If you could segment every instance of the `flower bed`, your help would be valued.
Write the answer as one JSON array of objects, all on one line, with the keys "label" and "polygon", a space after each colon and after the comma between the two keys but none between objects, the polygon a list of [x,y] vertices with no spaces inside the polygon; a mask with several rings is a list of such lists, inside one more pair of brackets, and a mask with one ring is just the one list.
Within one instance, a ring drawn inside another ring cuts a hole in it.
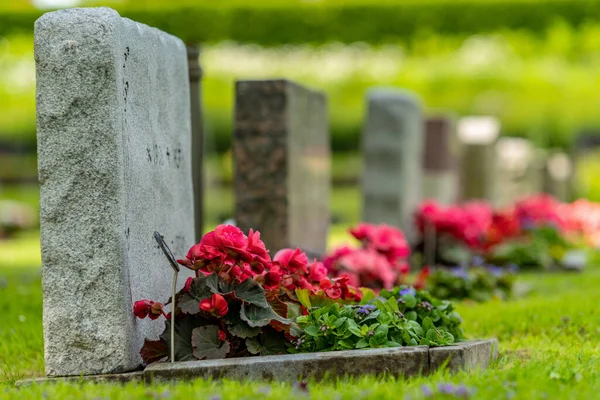
[{"label": "flower bed", "polygon": [[180,361],[351,349],[397,347],[408,345],[444,346],[463,339],[460,316],[454,311],[450,302],[437,300],[427,293],[406,286],[393,288],[393,283],[409,269],[404,260],[410,253],[400,232],[384,226],[382,231],[357,229],[356,234],[364,240],[366,250],[384,256],[396,278],[386,282],[390,289],[378,292],[371,289],[354,287],[351,283],[365,271],[355,271],[356,277],[337,269],[329,270],[335,277],[329,277],[327,267],[317,260],[310,261],[300,249],[282,249],[271,258],[258,233],[251,230],[247,236],[234,226],[221,225],[203,237],[200,243],[191,247],[186,257],[178,263],[196,272],[196,277],[188,279],[184,288],[165,304],[174,303],[175,327],[173,344],[170,335],[171,315],[166,313],[164,304],[148,300],[138,300],[134,306],[134,314],[139,318],[165,318],[165,331],[157,340],[147,339],[140,353],[145,363],[169,359],[171,346],[175,348],[175,360]]},{"label": "flower bed", "polygon": [[416,221],[421,233],[422,240],[417,249],[426,254],[426,242],[435,243],[435,248],[429,264],[456,266],[469,264],[474,256],[481,257],[489,264],[502,267],[515,264],[521,269],[546,269],[554,267],[572,267],[573,253],[581,254],[591,246],[598,246],[595,242],[598,230],[597,208],[584,201],[580,201],[570,204],[564,204],[547,195],[536,195],[516,202],[512,207],[500,210],[492,208],[488,203],[480,201],[445,207],[431,201],[423,202],[416,213]]}]

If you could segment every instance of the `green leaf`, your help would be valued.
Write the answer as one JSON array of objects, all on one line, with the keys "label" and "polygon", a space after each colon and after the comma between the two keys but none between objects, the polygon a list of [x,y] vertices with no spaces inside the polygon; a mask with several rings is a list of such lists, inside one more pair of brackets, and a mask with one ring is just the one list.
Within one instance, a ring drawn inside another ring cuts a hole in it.
[{"label": "green leaf", "polygon": [[251,327],[245,322],[241,321],[235,324],[228,326],[229,332],[234,336],[241,338],[251,338],[257,336],[261,331],[261,327]]},{"label": "green leaf", "polygon": [[426,336],[425,334],[426,339],[432,342],[439,344],[443,339],[443,337],[437,329],[433,328],[426,330]]},{"label": "green leaf", "polygon": [[200,300],[194,298],[188,294],[184,292],[178,299],[177,305],[182,312],[186,314],[196,314],[200,312],[199,303],[200,305]]},{"label": "green leaf", "polygon": [[296,296],[301,304],[307,309],[311,309],[312,307],[310,297],[310,293],[308,289],[297,289],[295,290]]},{"label": "green leaf", "polygon": [[347,318],[345,317],[341,317],[336,319],[333,324],[333,327],[338,328],[344,324],[346,322]]},{"label": "green leaf", "polygon": [[302,316],[302,311],[300,305],[290,302],[284,302],[287,306],[287,313],[286,317],[289,319],[297,317]]},{"label": "green leaf", "polygon": [[256,338],[246,339],[246,346],[251,354],[270,355],[286,354],[285,338],[280,334],[272,330],[264,332],[264,334]]},{"label": "green leaf", "polygon": [[414,338],[410,340],[408,344],[410,346],[417,346],[418,344],[417,342]]},{"label": "green leaf", "polygon": [[363,338],[357,342],[355,346],[356,349],[359,349],[364,348],[369,346],[369,342],[364,338]]},{"label": "green leaf", "polygon": [[310,325],[306,327],[305,327],[303,331],[308,335],[313,336],[321,336],[322,334],[321,330],[316,326],[314,325]]},{"label": "green leaf", "polygon": [[404,315],[406,319],[412,321],[416,321],[417,319],[417,313],[415,311],[411,311],[404,314]]},{"label": "green leaf", "polygon": [[261,327],[267,325],[272,320],[276,320],[285,324],[289,324],[290,321],[277,315],[270,307],[264,308],[258,306],[253,304],[248,304],[244,303],[241,308],[240,316],[242,320],[247,322],[251,327]]},{"label": "green leaf", "polygon": [[386,347],[402,347],[402,344],[394,341],[387,341],[386,343]]},{"label": "green leaf", "polygon": [[[205,319],[200,315],[183,315],[177,318],[176,317],[175,334],[175,361],[186,361],[194,359],[193,352],[193,348],[191,342],[192,333],[194,329],[198,327],[212,324],[213,322]],[[169,349],[171,345],[170,328],[170,321],[166,321],[165,325],[165,329],[159,338],[164,341]]]},{"label": "green leaf", "polygon": [[431,329],[435,329],[435,326],[431,318],[429,317],[425,317],[422,322],[421,324],[424,330],[427,331]]},{"label": "green leaf", "polygon": [[191,336],[194,357],[201,360],[204,359],[220,359],[225,358],[230,349],[230,345],[228,341],[221,342],[219,338],[219,327],[212,325],[214,326],[205,326],[197,328],[192,331],[192,338]]},{"label": "green leaf", "polygon": [[213,293],[217,293],[218,292],[213,292],[207,284],[208,278],[201,274],[200,276],[193,279],[190,286],[189,295],[194,298],[200,301],[201,300],[211,297]]},{"label": "green leaf", "polygon": [[406,294],[402,296],[402,298],[405,302],[405,304],[407,308],[411,308],[415,307],[417,303],[417,299],[411,294]]},{"label": "green leaf", "polygon": [[399,311],[397,301],[393,296],[386,301],[386,304],[391,311],[395,312]]},{"label": "green leaf", "polygon": [[261,348],[261,346],[257,338],[248,338],[250,339],[246,339],[245,343],[248,350],[251,354],[255,355],[260,354]]},{"label": "green leaf", "polygon": [[252,279],[246,279],[245,281],[238,285],[234,287],[234,296],[239,299],[251,304],[261,307],[265,308],[270,307],[266,299],[264,290],[260,284]]}]

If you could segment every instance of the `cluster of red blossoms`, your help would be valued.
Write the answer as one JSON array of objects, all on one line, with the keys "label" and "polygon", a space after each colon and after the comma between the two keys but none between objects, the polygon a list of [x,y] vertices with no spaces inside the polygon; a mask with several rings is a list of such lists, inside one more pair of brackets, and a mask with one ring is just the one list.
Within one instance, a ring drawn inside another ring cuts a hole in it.
[{"label": "cluster of red blossoms", "polygon": [[[272,260],[264,243],[260,238],[260,233],[250,230],[248,237],[237,227],[229,225],[218,225],[215,230],[204,235],[199,243],[190,248],[185,259],[176,260],[182,265],[206,276],[216,274],[226,282],[240,283],[248,279],[253,279],[260,283],[266,290],[274,294],[282,292],[291,298],[295,298],[295,289],[307,289],[313,294],[322,294],[332,299],[338,299],[360,301],[362,292],[348,284],[349,278],[343,275],[329,280],[327,267],[317,260],[309,261],[305,253],[298,249],[283,249],[277,252]],[[200,310],[221,317],[228,313],[228,303],[226,298],[219,294],[214,294],[209,298],[200,301]],[[162,313],[162,304],[142,299],[134,304],[134,314],[140,318],[150,317],[155,320],[160,314],[158,304]],[[189,277],[183,289],[188,292],[194,279]]]},{"label": "cluster of red blossoms", "polygon": [[429,226],[434,229],[436,234],[446,234],[465,244],[471,249],[485,251],[506,240],[523,235],[530,229],[545,226],[551,226],[563,233],[581,230],[578,223],[572,216],[575,203],[571,205],[561,203],[549,195],[541,194],[528,197],[518,201],[511,207],[495,211],[489,204],[481,201],[465,203],[461,205],[443,206],[433,201],[426,201],[421,204],[416,213],[416,222],[421,232],[424,236]]},{"label": "cluster of red blossoms", "polygon": [[446,234],[464,243],[469,247],[473,249],[480,249],[485,245],[486,235],[492,223],[493,215],[493,210],[491,206],[485,202],[481,201],[468,202],[460,205],[444,206],[429,200],[423,202],[419,207],[416,213],[416,224],[422,234],[426,234],[427,229],[434,229],[436,234]]},{"label": "cluster of red blossoms", "polygon": [[264,244],[260,239],[260,233],[250,230],[248,237],[237,227],[229,225],[218,225],[215,230],[204,235],[199,243],[190,248],[185,259],[176,260],[183,266],[206,275],[217,274],[225,281],[243,282],[247,279],[263,273],[271,263],[270,255]]},{"label": "cluster of red blossoms", "polygon": [[353,248],[345,246],[339,248],[324,259],[324,265],[334,276],[344,274],[348,276],[348,281],[351,285],[367,287],[376,289],[383,288],[390,289],[399,282],[402,276],[409,272],[408,258],[410,254],[410,248],[403,233],[398,229],[385,224],[378,225],[362,223],[349,231],[362,244],[362,248]]}]

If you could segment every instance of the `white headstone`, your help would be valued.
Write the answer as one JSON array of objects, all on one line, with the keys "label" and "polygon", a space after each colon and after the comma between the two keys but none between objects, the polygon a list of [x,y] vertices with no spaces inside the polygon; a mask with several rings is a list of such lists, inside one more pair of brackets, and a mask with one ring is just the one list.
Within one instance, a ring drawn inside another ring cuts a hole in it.
[{"label": "white headstone", "polygon": [[[64,10],[45,14],[35,23],[35,51],[37,78],[37,122],[39,179],[41,187],[41,239],[43,268],[45,364],[48,376],[113,373],[133,370],[141,364],[139,352],[145,337],[157,337],[163,326],[157,321],[135,320],[132,311],[133,302],[142,298],[165,302],[170,295],[172,271],[153,237],[154,230],[159,231],[177,256],[183,256],[194,240],[193,197],[191,175],[191,126],[186,48],[181,40],[158,30],[121,17],[108,7]],[[187,277],[181,273],[180,286]]]},{"label": "white headstone", "polygon": [[465,117],[460,119],[457,128],[457,135],[460,142],[462,157],[460,164],[461,168],[461,200],[481,199],[493,201],[496,195],[496,163],[495,144],[500,132],[500,123],[495,117],[487,116]]}]

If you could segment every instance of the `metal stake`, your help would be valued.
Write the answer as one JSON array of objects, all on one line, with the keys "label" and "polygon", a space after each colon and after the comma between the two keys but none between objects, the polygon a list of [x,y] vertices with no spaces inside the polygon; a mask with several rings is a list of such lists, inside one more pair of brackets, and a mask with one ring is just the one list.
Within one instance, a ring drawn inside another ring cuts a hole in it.
[{"label": "metal stake", "polygon": [[164,240],[163,236],[156,231],[154,233],[154,238],[158,243],[161,249],[167,258],[169,262],[174,271],[174,277],[172,287],[172,294],[171,301],[172,305],[171,320],[171,327],[170,331],[171,335],[171,344],[170,348],[171,358],[170,356],[171,362],[175,362],[175,302],[178,273],[181,270],[176,260],[168,246]]}]

